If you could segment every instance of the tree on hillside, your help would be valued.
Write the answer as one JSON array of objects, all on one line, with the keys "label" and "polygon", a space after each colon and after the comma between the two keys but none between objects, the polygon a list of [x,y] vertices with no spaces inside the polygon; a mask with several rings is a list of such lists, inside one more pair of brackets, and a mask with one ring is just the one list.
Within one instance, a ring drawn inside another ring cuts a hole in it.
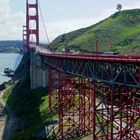
[{"label": "tree on hillside", "polygon": [[117,4],[116,10],[117,9],[119,11],[121,11],[122,7],[122,5],[121,4]]}]

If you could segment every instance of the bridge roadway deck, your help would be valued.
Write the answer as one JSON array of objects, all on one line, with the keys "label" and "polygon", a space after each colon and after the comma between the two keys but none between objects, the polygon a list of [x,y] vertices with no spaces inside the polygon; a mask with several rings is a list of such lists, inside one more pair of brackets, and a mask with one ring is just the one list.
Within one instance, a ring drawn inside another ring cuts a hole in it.
[{"label": "bridge roadway deck", "polygon": [[66,53],[56,53],[48,52],[46,49],[38,47],[37,50],[37,52],[41,55],[43,55],[49,57],[58,58],[73,59],[89,60],[105,61],[110,62],[117,62],[132,63],[140,63],[140,55],[127,55],[129,54],[121,55],[105,54],[90,54],[86,53],[82,54],[78,54],[74,53],[76,54]]},{"label": "bridge roadway deck", "polygon": [[140,56],[134,55],[113,55],[97,54],[42,54],[48,57],[61,58],[70,59],[74,59],[89,60],[93,60],[102,61],[113,62],[117,62],[132,63],[140,63]]},{"label": "bridge roadway deck", "polygon": [[42,62],[46,65],[48,65],[55,69],[56,69],[65,73],[74,75],[79,76],[87,77],[94,81],[95,82],[99,81],[100,82],[104,82],[113,85],[121,85],[125,86],[132,87],[140,88],[140,55],[122,55],[102,54],[73,54],[55,53],[49,52],[42,48],[36,48],[36,53],[40,55],[42,58]]}]

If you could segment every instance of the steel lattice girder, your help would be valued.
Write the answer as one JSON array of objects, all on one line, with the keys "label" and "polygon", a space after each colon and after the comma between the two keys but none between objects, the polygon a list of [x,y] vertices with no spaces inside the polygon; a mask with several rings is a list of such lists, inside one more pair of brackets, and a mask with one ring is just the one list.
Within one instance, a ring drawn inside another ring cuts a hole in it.
[{"label": "steel lattice girder", "polygon": [[89,81],[89,79],[80,78],[66,77],[62,79],[61,80],[61,84],[59,88],[58,110],[59,116],[59,135],[60,139],[65,139],[77,137],[82,135],[86,135],[91,132],[92,132],[92,118],[93,117],[92,110],[92,99],[93,101],[92,95],[94,94],[89,94],[93,92],[93,91],[87,87],[91,87],[91,81]]},{"label": "steel lattice girder", "polygon": [[[57,102],[59,117],[59,133],[60,139],[65,139],[76,136],[85,135],[93,129],[93,139],[111,139],[111,140],[115,139],[120,140],[120,139],[125,140],[130,138],[133,140],[137,140],[140,135],[139,133],[140,129],[139,123],[140,125],[140,103],[139,105],[140,99],[140,89],[136,88],[121,86],[114,86],[102,83],[93,83],[87,78],[78,77],[75,78],[71,76],[62,75],[60,71],[52,70],[53,72],[51,81],[55,81],[57,76],[57,86],[52,84],[49,86],[52,86],[52,91],[58,88],[57,93],[57,101],[54,97],[55,104]],[[56,97],[53,93],[52,96]],[[52,98],[51,100],[52,104],[53,102]]]},{"label": "steel lattice girder", "polygon": [[51,68],[52,67],[48,67],[48,92],[49,102],[49,106],[48,108],[50,112],[57,112],[58,106],[58,93],[59,81],[60,77],[62,74],[61,72],[57,71],[56,70]]},{"label": "steel lattice girder", "polygon": [[116,84],[117,85],[121,85],[131,87],[135,87],[140,88],[140,64],[138,63],[128,63],[106,62],[102,62],[92,61],[82,60],[70,59],[54,58],[48,57],[45,59],[43,59],[43,62],[60,71],[70,74],[84,77],[88,77],[94,81],[97,82],[102,82],[107,83],[112,85]]},{"label": "steel lattice girder", "polygon": [[[56,73],[63,73],[63,78],[59,77],[58,86],[58,102],[59,124],[59,135],[62,139],[72,137],[75,135],[86,135],[86,132],[93,130],[93,139],[112,139],[125,140],[127,139],[138,140],[140,136],[139,132],[140,128],[139,124],[140,122],[140,103],[139,105],[140,87],[139,85],[140,81],[140,69],[139,64],[129,64],[111,63],[103,62],[105,63],[97,62],[82,62],[74,61],[68,64],[67,62],[60,59],[55,61],[50,64],[51,68],[56,70]],[[85,77],[90,77],[93,84],[88,84],[88,94],[85,94],[86,89],[83,83],[87,83],[85,79],[89,79]],[[87,106],[89,107],[88,111],[91,114],[86,116],[88,121],[85,124],[85,118],[83,114],[88,114],[86,111],[87,107],[84,106],[86,99],[90,100],[92,102],[87,102]],[[75,75],[79,75],[83,76],[82,80],[77,80],[71,76],[68,78],[65,74],[69,73],[75,77]],[[75,100],[78,96],[78,101],[79,105],[75,104]],[[96,77],[102,75],[101,80]],[[80,85],[77,88],[77,83]],[[92,75],[89,71],[93,72]],[[93,117],[87,117],[91,115]],[[78,93],[76,92],[78,88]],[[71,91],[68,89],[71,88]]]},{"label": "steel lattice girder", "polygon": [[95,85],[94,95],[93,106],[93,110],[94,114],[93,119],[93,140],[103,139],[105,140],[109,139],[110,140],[116,139],[117,140],[128,140],[126,139],[138,140],[140,135],[140,97],[140,89],[132,88],[126,88],[121,86],[117,87],[113,87],[102,85]]}]

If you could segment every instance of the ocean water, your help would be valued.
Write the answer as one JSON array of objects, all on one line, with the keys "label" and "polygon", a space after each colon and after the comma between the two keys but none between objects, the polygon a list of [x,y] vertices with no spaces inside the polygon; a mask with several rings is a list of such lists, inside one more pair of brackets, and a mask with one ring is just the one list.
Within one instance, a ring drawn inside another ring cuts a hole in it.
[{"label": "ocean water", "polygon": [[22,58],[22,55],[21,54],[9,53],[3,54],[5,53],[0,53],[0,84],[2,84],[2,83],[7,81],[11,79],[11,78],[8,77],[4,75],[4,69],[6,68],[10,68],[14,70],[17,68]]}]

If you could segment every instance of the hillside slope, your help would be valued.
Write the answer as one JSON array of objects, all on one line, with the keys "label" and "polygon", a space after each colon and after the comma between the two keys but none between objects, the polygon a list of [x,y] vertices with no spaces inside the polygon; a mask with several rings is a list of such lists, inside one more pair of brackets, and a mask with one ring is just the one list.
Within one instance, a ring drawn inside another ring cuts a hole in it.
[{"label": "hillside slope", "polygon": [[64,34],[55,39],[52,43],[58,51],[62,51],[66,43],[67,41],[69,46],[72,50],[76,51],[85,52],[95,52],[96,40],[100,39],[99,40],[99,45],[100,51],[117,51],[121,53],[130,53],[139,54],[140,52],[140,9],[135,9],[133,10],[126,10],[119,12],[117,12],[106,19],[96,24],[89,27],[71,32],[67,34]]}]

